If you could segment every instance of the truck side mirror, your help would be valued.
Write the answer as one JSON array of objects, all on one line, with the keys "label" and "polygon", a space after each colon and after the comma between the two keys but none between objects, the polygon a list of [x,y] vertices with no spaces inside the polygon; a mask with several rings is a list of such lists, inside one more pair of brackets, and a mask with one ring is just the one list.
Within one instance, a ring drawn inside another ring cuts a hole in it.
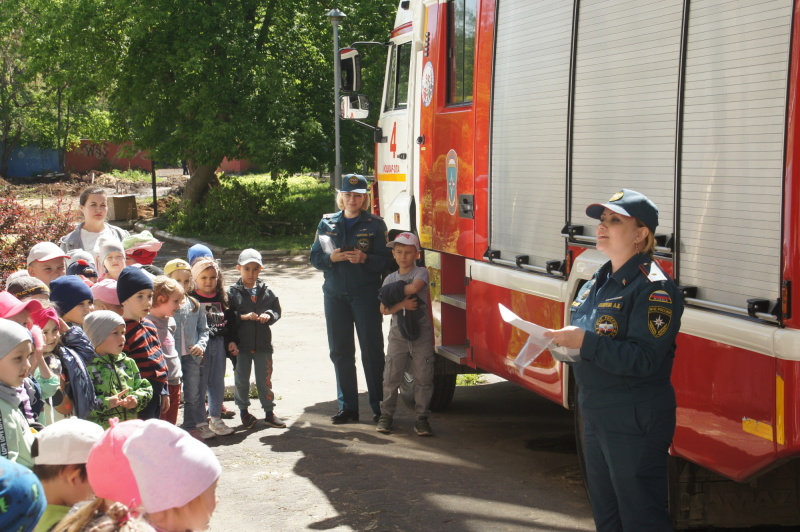
[{"label": "truck side mirror", "polygon": [[340,98],[340,115],[342,119],[349,120],[357,120],[366,119],[369,114],[370,103],[369,99],[366,95],[358,94],[354,94],[352,95],[342,95]]},{"label": "truck side mirror", "polygon": [[357,92],[361,90],[362,83],[361,76],[361,59],[358,50],[354,48],[344,48],[340,50],[340,62],[341,90],[344,92]]}]

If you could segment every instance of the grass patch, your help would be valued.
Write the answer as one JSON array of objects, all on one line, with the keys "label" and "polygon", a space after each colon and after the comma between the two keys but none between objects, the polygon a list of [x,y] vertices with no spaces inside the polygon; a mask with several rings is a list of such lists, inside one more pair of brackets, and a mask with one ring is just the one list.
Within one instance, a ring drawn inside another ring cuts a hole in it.
[{"label": "grass patch", "polygon": [[[136,169],[120,170],[114,169],[107,173],[118,179],[136,182],[151,182],[152,180],[151,173]],[[164,178],[157,177],[156,181],[162,181]]]},{"label": "grass patch", "polygon": [[459,386],[476,386],[484,383],[485,379],[483,374],[460,374],[457,376],[456,385]]}]

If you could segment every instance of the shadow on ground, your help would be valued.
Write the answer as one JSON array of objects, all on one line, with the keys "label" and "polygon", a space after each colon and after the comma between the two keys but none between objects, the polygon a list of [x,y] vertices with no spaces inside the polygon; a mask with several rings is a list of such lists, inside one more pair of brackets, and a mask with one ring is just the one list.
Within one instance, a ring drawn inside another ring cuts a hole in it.
[{"label": "shadow on ground", "polygon": [[[445,412],[431,416],[434,438],[417,437],[413,432],[413,412],[399,405],[393,435],[379,434],[371,420],[335,426],[327,419],[335,410],[335,402],[318,403],[306,409],[287,432],[260,434],[260,441],[276,453],[301,454],[293,473],[311,481],[328,499],[339,515],[308,524],[313,531],[345,527],[357,530],[591,530],[590,511],[581,480],[574,445],[571,413],[513,384],[505,382],[470,388],[458,388],[456,403]],[[370,412],[363,396],[362,413]]]}]

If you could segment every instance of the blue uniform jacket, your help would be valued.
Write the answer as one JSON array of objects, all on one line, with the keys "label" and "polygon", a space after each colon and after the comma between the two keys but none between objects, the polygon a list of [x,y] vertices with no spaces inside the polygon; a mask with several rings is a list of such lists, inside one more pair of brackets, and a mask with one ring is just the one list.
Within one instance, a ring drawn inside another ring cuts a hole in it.
[{"label": "blue uniform jacket", "polygon": [[[318,226],[316,237],[311,249],[310,259],[313,266],[324,272],[323,293],[330,295],[356,295],[363,294],[365,289],[374,290],[376,294],[381,285],[381,272],[387,267],[390,256],[390,250],[387,246],[387,227],[382,219],[367,212],[363,212],[353,227],[347,232],[345,228],[343,210],[323,217]],[[332,263],[329,254],[324,251],[320,242],[320,236],[326,236],[331,239],[334,249],[351,246],[367,254],[367,262],[360,264],[354,264],[347,261]]]},{"label": "blue uniform jacket", "polygon": [[683,307],[682,296],[674,283],[647,255],[637,254],[611,276],[611,261],[603,265],[581,289],[572,306],[572,324],[586,330],[578,362],[572,363],[579,388],[579,399],[583,408],[602,408],[658,399],[664,401],[664,406],[675,406],[675,396],[670,380],[675,350],[675,340],[679,330]]}]

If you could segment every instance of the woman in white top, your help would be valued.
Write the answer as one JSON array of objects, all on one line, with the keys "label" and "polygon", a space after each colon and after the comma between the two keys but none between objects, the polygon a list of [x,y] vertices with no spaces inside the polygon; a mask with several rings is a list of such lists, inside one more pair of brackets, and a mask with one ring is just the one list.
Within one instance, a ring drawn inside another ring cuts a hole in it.
[{"label": "woman in white top", "polygon": [[92,252],[98,239],[103,236],[121,241],[130,233],[106,222],[108,208],[106,191],[100,187],[89,187],[82,192],[79,199],[80,209],[83,215],[84,221],[79,224],[74,231],[61,240],[61,248],[68,253],[73,250],[81,249]]}]

